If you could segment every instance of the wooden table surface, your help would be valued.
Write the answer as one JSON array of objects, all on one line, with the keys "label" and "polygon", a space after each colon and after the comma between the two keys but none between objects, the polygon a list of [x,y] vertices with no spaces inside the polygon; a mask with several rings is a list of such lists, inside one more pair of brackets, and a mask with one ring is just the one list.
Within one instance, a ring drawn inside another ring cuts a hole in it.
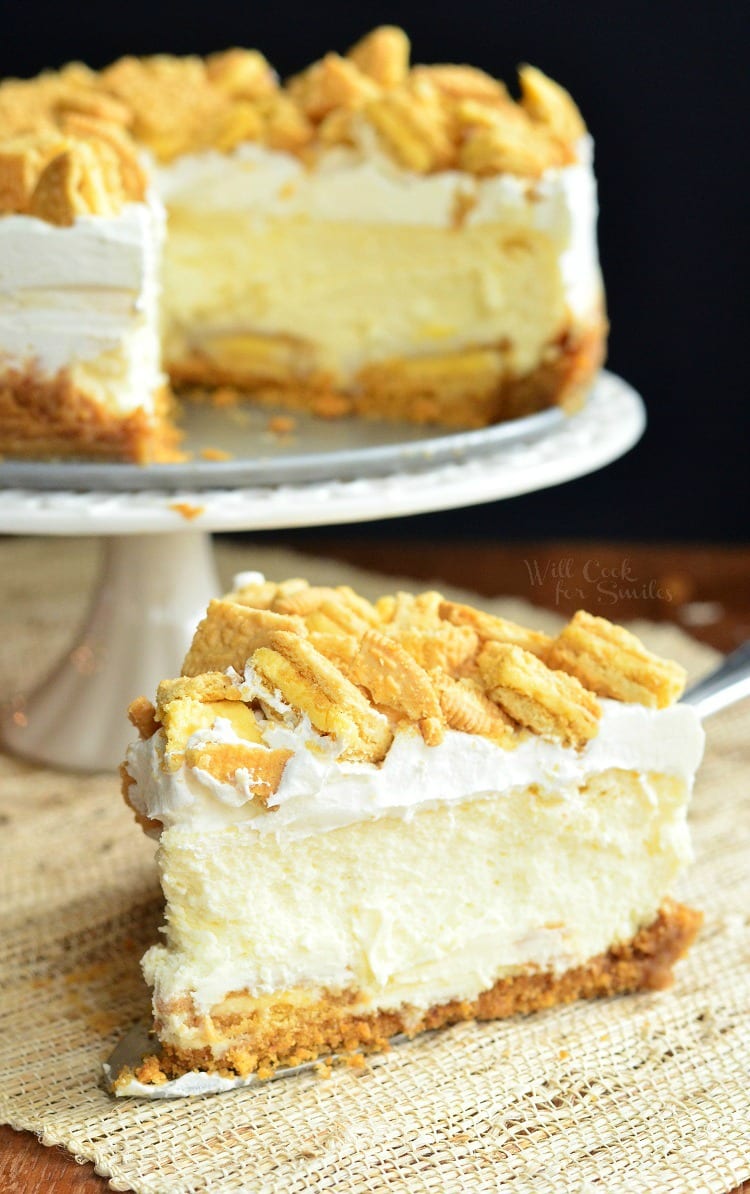
[{"label": "wooden table surface", "polygon": [[[553,542],[497,546],[491,543],[422,542],[357,538],[354,532],[351,537],[295,537],[289,543],[297,549],[392,574],[456,584],[489,596],[510,594],[567,614],[582,606],[613,620],[640,618],[672,622],[724,652],[750,637],[750,548]],[[67,1152],[41,1146],[34,1135],[0,1126],[0,1191],[12,1194],[97,1194],[109,1188],[105,1179],[96,1176],[91,1164],[80,1166]],[[749,1180],[732,1194],[750,1194]]]}]

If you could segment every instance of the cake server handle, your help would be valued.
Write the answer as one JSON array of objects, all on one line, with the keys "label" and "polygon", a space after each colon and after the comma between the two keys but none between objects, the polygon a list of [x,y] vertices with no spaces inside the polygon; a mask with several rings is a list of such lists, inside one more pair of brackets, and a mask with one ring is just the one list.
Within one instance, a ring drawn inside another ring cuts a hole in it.
[{"label": "cake server handle", "polygon": [[717,668],[688,689],[682,698],[682,703],[690,705],[695,709],[701,719],[706,718],[726,707],[750,695],[750,639],[728,655]]}]

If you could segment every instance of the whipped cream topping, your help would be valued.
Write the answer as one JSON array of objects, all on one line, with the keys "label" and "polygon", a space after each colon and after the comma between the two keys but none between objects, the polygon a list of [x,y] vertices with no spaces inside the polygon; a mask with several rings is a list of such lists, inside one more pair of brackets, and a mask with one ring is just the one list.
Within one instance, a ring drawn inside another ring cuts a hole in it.
[{"label": "whipped cream topping", "polygon": [[[318,733],[266,690],[248,667],[242,694],[246,700],[258,698],[282,711],[285,721],[262,718],[258,721],[267,748],[292,751],[278,789],[265,809],[252,800],[253,777],[241,768],[230,782],[221,782],[206,771],[183,765],[175,772],[164,770],[164,731],[129,747],[126,767],[135,781],[128,796],[140,813],[165,825],[210,829],[241,825],[261,833],[294,840],[360,822],[395,816],[409,821],[416,811],[446,802],[457,804],[483,794],[501,794],[534,784],[542,791],[570,793],[571,799],[588,778],[609,768],[676,776],[690,784],[703,752],[704,733],[694,709],[679,704],[663,710],[605,700],[598,734],[580,752],[530,734],[511,750],[480,736],[448,729],[441,744],[428,747],[415,727],[401,728],[381,765],[341,760],[341,743]],[[218,718],[211,729],[198,731],[188,741],[188,747],[241,741],[227,719]]]},{"label": "whipped cream topping", "polygon": [[[5,367],[36,368],[44,375],[54,375],[61,369],[84,365],[83,388],[88,380],[96,389],[95,397],[123,413],[140,406],[151,408],[153,391],[165,381],[159,365],[158,312],[159,270],[165,211],[154,195],[147,204],[129,203],[114,217],[80,215],[70,227],[60,227],[27,215],[11,215],[0,218],[0,359]],[[86,371],[87,364],[101,366],[96,372]]]}]

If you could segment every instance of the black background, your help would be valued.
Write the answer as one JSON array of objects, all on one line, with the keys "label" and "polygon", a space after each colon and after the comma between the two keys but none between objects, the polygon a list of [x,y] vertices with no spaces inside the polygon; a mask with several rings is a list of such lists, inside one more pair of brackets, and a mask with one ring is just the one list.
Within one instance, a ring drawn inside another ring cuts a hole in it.
[{"label": "black background", "polygon": [[650,423],[643,441],[627,456],[598,474],[540,493],[471,509],[363,526],[357,534],[404,534],[427,538],[593,537],[720,541],[747,540],[750,508],[750,463],[748,456],[750,357],[747,311],[749,195],[742,173],[748,139],[748,3],[687,3],[526,0],[376,3],[231,3],[226,0],[185,0],[177,6],[131,0],[95,4],[1,2],[0,73],[24,75],[77,58],[98,67],[124,53],[203,52],[238,44],[260,47],[283,76],[297,70],[330,48],[343,50],[376,23],[401,23],[411,35],[415,61],[471,61],[512,83],[517,63],[530,60],[572,91],[596,140],[601,211],[600,242],[611,324],[609,366],[635,384],[646,400]]}]

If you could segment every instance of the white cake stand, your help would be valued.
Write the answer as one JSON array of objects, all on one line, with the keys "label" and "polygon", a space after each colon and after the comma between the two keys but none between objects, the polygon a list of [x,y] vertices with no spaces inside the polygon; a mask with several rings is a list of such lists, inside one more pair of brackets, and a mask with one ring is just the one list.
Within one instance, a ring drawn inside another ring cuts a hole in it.
[{"label": "white cake stand", "polygon": [[193,631],[210,598],[219,592],[209,531],[261,530],[350,523],[467,506],[532,492],[590,473],[624,454],[638,441],[646,424],[643,403],[633,389],[614,375],[603,373],[582,412],[556,423],[542,435],[523,436],[487,451],[479,435],[475,449],[456,460],[352,480],[334,480],[216,489],[69,492],[30,488],[0,490],[0,533],[49,535],[94,535],[104,538],[104,563],[101,579],[80,638],[41,687],[29,696],[15,696],[3,721],[3,740],[12,752],[41,763],[72,770],[110,770],[118,766],[131,733],[123,709],[136,695],[153,693],[160,678],[176,675]]}]

